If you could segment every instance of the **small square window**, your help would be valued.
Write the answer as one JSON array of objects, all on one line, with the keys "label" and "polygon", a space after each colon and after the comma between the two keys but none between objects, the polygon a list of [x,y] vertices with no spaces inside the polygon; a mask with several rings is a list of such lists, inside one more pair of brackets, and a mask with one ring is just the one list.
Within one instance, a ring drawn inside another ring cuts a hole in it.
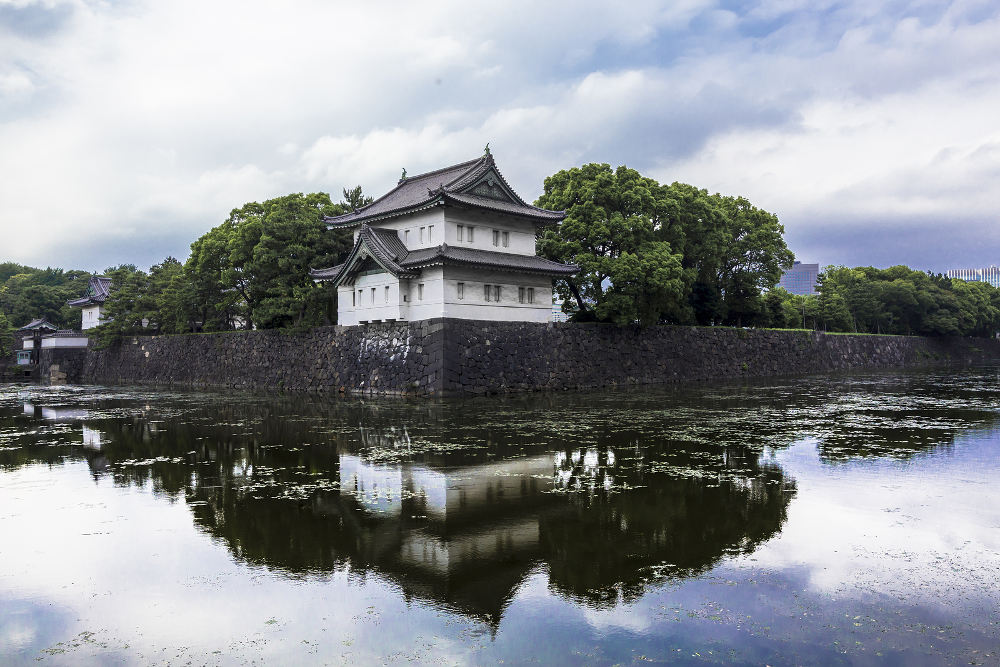
[{"label": "small square window", "polygon": [[503,247],[508,247],[509,245],[509,232],[504,231],[503,233],[502,231],[502,243]]},{"label": "small square window", "polygon": [[464,282],[457,282],[457,298],[460,300],[464,299],[465,286]]},{"label": "small square window", "polygon": [[458,225],[457,228],[457,241],[462,242],[464,239],[464,232],[465,228],[464,225]]}]

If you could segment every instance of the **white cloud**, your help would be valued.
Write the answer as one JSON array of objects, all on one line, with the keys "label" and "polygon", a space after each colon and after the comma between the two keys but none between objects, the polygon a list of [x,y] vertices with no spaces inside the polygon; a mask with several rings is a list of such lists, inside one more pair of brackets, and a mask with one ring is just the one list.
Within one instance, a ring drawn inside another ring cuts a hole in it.
[{"label": "white cloud", "polygon": [[[526,198],[538,195],[544,175],[588,161],[628,164],[665,181],[680,180],[743,195],[783,217],[792,240],[822,246],[821,234],[809,226],[821,212],[829,226],[835,210],[850,225],[870,225],[873,220],[946,215],[957,225],[979,225],[998,202],[988,185],[996,171],[994,110],[1000,100],[1000,82],[994,66],[1000,55],[998,11],[979,2],[929,3],[886,15],[869,3],[762,2],[741,15],[707,0],[632,3],[627,13],[606,3],[388,4],[339,6],[306,0],[288,6],[269,3],[37,2],[3,0],[13,19],[0,29],[0,234],[27,222],[44,225],[50,234],[20,240],[8,258],[37,264],[86,265],[95,253],[103,253],[100,263],[159,261],[165,244],[176,254],[241,203],[289,192],[323,190],[338,196],[341,187],[359,183],[376,196],[393,184],[404,166],[412,173],[473,157],[491,140],[501,166]],[[70,248],[54,241],[72,236],[90,240]],[[107,246],[117,238],[123,243],[117,255]],[[911,264],[929,257],[911,249]],[[143,249],[142,236],[160,239]]]}]

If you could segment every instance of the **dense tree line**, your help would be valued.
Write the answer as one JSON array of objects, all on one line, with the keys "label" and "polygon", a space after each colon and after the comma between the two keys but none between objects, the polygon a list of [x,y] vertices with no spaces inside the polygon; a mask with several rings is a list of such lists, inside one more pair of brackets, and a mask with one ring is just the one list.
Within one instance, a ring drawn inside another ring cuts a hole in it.
[{"label": "dense tree line", "polygon": [[764,296],[765,313],[760,322],[763,326],[815,328],[828,331],[912,335],[956,335],[993,337],[1000,329],[1000,290],[984,282],[968,282],[898,266],[887,268],[830,266],[819,277],[818,294],[807,296],[792,295],[781,289],[772,290]]},{"label": "dense tree line", "polygon": [[[862,333],[992,336],[1000,327],[1000,291],[984,283],[967,283],[898,266],[889,269],[829,267],[821,275],[817,296],[793,296],[775,285],[794,259],[783,239],[783,228],[776,216],[739,197],[718,195],[683,183],[662,184],[624,166],[613,170],[608,164],[589,164],[556,173],[545,180],[538,206],[568,212],[564,221],[541,231],[536,242],[540,255],[581,266],[580,273],[555,285],[576,320],[650,324],[661,323],[805,328]],[[321,220],[371,203],[359,186],[345,191],[339,204],[323,193],[292,194],[234,208],[226,219],[194,241],[185,263],[169,256],[146,272],[129,263],[109,268],[104,274],[112,278],[112,294],[105,305],[107,321],[95,332],[103,344],[134,333],[171,333],[307,326],[336,322],[336,305],[331,290],[313,284],[308,269],[339,264],[352,246],[351,231],[329,232]],[[78,328],[80,311],[65,302],[85,294],[90,273],[1,263],[0,268],[0,354],[9,354],[12,330],[40,316],[63,328]]]},{"label": "dense tree line", "polygon": [[13,352],[13,331],[36,318],[44,318],[60,328],[73,328],[79,325],[80,311],[66,305],[66,301],[84,293],[91,274],[84,271],[46,268],[40,269],[4,261],[0,266],[0,357],[5,357]]},{"label": "dense tree line", "polygon": [[192,243],[190,256],[184,264],[170,256],[146,273],[129,264],[111,268],[105,274],[112,278],[112,295],[106,303],[106,324],[101,326],[97,337],[105,344],[126,335],[141,332],[174,333],[320,325],[337,321],[331,292],[316,286],[309,277],[309,269],[337,264],[353,245],[351,232],[329,232],[322,221],[323,215],[336,215],[370,202],[359,187],[344,191],[344,201],[334,204],[327,193],[292,194],[233,209],[227,219]]},{"label": "dense tree line", "polygon": [[774,286],[794,259],[783,239],[783,228],[774,215],[755,207],[744,198],[718,195],[681,183],[663,185],[624,166],[613,170],[608,164],[590,164],[562,171],[544,180],[544,194],[535,203],[540,207],[567,211],[566,220],[543,233],[538,241],[539,253],[551,259],[580,265],[580,274],[557,282],[557,290],[575,311],[575,319],[622,323],[751,324],[764,312],[763,293]]}]

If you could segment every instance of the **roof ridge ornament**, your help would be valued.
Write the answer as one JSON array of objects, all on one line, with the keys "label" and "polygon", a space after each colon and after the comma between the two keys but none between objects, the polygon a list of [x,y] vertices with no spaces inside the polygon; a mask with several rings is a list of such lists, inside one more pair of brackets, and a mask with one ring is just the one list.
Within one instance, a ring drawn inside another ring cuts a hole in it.
[{"label": "roof ridge ornament", "polygon": [[489,142],[487,142],[485,146],[484,153],[485,156],[490,156],[491,154],[490,148],[489,146]]},{"label": "roof ridge ornament", "polygon": [[399,183],[401,183],[407,179],[407,173],[405,167],[402,170],[401,176],[398,182]]}]

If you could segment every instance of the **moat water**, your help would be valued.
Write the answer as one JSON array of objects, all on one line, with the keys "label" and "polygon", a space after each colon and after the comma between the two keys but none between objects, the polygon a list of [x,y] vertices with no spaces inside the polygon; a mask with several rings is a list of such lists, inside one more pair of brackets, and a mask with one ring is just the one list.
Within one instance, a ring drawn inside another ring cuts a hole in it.
[{"label": "moat water", "polygon": [[881,665],[1000,664],[1000,371],[989,368],[783,379],[768,382],[449,401],[370,400],[115,388],[0,385],[0,664],[518,664],[616,664]]}]

